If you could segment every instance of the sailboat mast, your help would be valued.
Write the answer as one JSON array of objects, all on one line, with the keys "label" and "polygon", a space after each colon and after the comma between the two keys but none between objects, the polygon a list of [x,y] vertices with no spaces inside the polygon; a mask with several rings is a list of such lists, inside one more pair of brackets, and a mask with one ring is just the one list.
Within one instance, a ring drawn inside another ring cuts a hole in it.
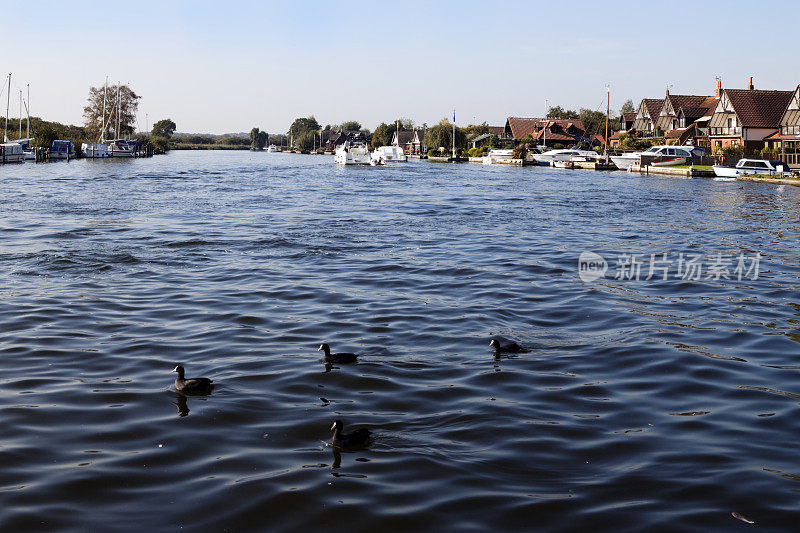
[{"label": "sailboat mast", "polygon": [[11,72],[8,75],[8,86],[7,103],[7,107],[5,120],[4,135],[4,142],[8,142],[7,132],[8,130],[8,122],[10,102],[10,94]]},{"label": "sailboat mast", "polygon": [[19,121],[18,119],[19,125],[19,132],[18,139],[22,139],[22,102],[23,92],[20,88],[19,93]]},{"label": "sailboat mast", "polygon": [[104,91],[102,111],[102,120],[101,133],[100,137],[99,142],[103,142],[106,124],[105,123],[106,100],[107,94],[107,77],[104,86]]},{"label": "sailboat mast", "polygon": [[120,127],[121,121],[120,117],[121,111],[120,88],[121,82],[118,82],[117,93],[117,124],[115,133],[117,138],[120,139],[122,138],[120,134]]},{"label": "sailboat mast", "polygon": [[455,108],[454,111],[453,129],[452,140],[452,151],[453,157],[455,160],[455,130],[456,126],[455,123],[456,119]]},{"label": "sailboat mast", "polygon": [[30,86],[31,85],[27,84],[27,94],[28,92],[26,105],[27,121],[27,131],[26,136],[29,140],[30,138]]},{"label": "sailboat mast", "polygon": [[609,125],[610,103],[610,85],[607,85],[607,109],[605,129],[605,137],[604,139],[605,143],[605,147],[606,161],[608,158],[608,145]]}]

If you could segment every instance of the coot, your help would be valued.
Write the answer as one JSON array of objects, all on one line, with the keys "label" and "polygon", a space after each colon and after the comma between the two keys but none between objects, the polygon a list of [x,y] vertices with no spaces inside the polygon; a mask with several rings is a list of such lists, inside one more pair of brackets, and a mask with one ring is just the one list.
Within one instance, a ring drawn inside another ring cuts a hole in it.
[{"label": "coot", "polygon": [[358,356],[352,353],[331,353],[329,345],[324,343],[319,346],[318,351],[324,351],[324,358],[326,362],[337,363],[351,363],[355,362]]},{"label": "coot", "polygon": [[210,390],[212,384],[212,380],[204,377],[185,379],[184,374],[184,369],[180,364],[173,369],[173,372],[177,372],[178,376],[175,380],[174,384],[177,391],[180,392],[202,392]]},{"label": "coot", "polygon": [[524,353],[529,351],[522,347],[515,342],[499,336],[494,336],[489,344],[493,347],[495,354],[506,353]]},{"label": "coot", "polygon": [[361,447],[369,444],[371,432],[365,428],[360,428],[350,433],[346,434],[342,434],[343,424],[341,420],[336,420],[331,427],[333,431],[332,443],[334,446],[347,448],[350,447]]}]

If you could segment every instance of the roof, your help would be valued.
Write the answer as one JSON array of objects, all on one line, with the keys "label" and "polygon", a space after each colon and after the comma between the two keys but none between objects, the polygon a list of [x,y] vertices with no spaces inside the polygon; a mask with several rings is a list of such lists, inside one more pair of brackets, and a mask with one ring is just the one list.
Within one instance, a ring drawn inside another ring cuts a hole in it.
[{"label": "roof", "polygon": [[649,114],[651,120],[655,120],[659,115],[664,103],[664,99],[643,99],[643,102]]},{"label": "roof", "polygon": [[398,144],[403,145],[407,144],[412,142],[414,137],[414,131],[398,131],[397,134],[398,140]]},{"label": "roof", "polygon": [[780,91],[737,89],[725,89],[725,93],[728,97],[742,126],[754,128],[775,128],[779,126],[781,118],[791,99],[794,91]]},{"label": "roof", "polygon": [[501,126],[489,126],[489,133],[494,135],[501,136],[503,135],[505,127]]},{"label": "roof", "polygon": [[686,107],[691,107],[695,108],[700,107],[703,102],[708,98],[707,96],[689,95],[667,95],[666,98],[670,103],[674,112],[677,114],[680,109]]},{"label": "roof", "polygon": [[[511,130],[513,138],[519,140],[529,135],[534,136],[544,127],[551,127],[555,125],[565,129],[571,125],[584,132],[585,128],[581,120],[577,119],[531,118],[509,117],[507,120],[507,125]],[[553,135],[557,135],[554,133],[548,133],[548,139]],[[570,135],[569,140],[574,139]]]},{"label": "roof", "polygon": [[631,112],[629,113],[622,113],[622,120],[626,121],[627,122],[631,122],[635,120],[637,113],[635,112]]},{"label": "roof", "polygon": [[480,135],[479,136],[472,139],[468,142],[477,142],[488,138],[492,136],[494,134],[488,133]]}]

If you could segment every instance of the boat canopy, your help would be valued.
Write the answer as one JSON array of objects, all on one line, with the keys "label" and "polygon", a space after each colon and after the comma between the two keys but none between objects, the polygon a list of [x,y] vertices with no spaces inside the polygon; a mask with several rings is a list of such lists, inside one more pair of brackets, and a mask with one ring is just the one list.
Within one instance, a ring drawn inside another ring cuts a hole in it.
[{"label": "boat canopy", "polygon": [[68,140],[53,140],[51,147],[51,151],[64,152],[69,151],[73,151],[73,145],[72,141]]}]

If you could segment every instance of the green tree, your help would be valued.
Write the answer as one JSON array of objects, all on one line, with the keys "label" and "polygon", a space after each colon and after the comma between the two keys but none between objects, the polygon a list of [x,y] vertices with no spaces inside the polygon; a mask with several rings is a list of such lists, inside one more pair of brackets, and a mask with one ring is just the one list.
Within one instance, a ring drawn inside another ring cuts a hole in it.
[{"label": "green tree", "polygon": [[472,124],[468,125],[465,129],[466,134],[471,137],[477,137],[477,136],[489,133],[489,125],[485,122],[478,125]]},{"label": "green tree", "polygon": [[260,149],[264,149],[265,148],[269,138],[269,136],[267,132],[262,130],[258,133],[258,137],[257,141],[259,150]]},{"label": "green tree", "polygon": [[340,127],[342,131],[358,131],[362,129],[360,122],[353,120],[347,121],[342,123]]},{"label": "green tree", "polygon": [[260,129],[256,127],[251,130],[249,137],[250,141],[251,150],[261,150],[265,147],[269,137],[267,132],[258,130]]},{"label": "green tree", "polygon": [[[452,125],[446,117],[436,125],[428,129],[426,134],[425,141],[426,145],[433,149],[441,147],[446,151],[451,149],[452,145],[452,136],[453,130]],[[456,148],[466,148],[466,134],[462,128],[456,128],[456,135],[455,142]]]},{"label": "green tree", "polygon": [[158,121],[153,125],[152,134],[155,137],[160,137],[170,139],[174,133],[176,129],[176,124],[170,119],[164,119],[159,121]]},{"label": "green tree", "polygon": [[394,126],[391,126],[385,123],[381,123],[376,129],[372,136],[371,143],[373,147],[387,146],[391,143],[395,130]]},{"label": "green tree", "polygon": [[625,101],[620,110],[620,114],[627,113],[635,112],[637,110],[636,109],[632,100],[629,99]]},{"label": "green tree", "polygon": [[313,115],[305,118],[297,118],[290,127],[289,132],[296,144],[301,135],[311,131],[316,131],[320,129],[320,125],[319,124]]},{"label": "green tree", "polygon": [[547,118],[564,119],[575,119],[579,118],[578,113],[572,110],[566,110],[559,106],[549,107],[547,114]]},{"label": "green tree", "polygon": [[[105,96],[105,119],[107,138],[119,138],[127,134],[133,134],[135,130],[136,114],[140,97],[127,85],[113,85],[108,87]],[[103,121],[103,111],[104,87],[90,87],[88,101],[83,111],[85,127],[90,138],[100,137]],[[119,131],[116,131],[118,118],[120,125]],[[116,95],[119,91],[119,101]]]}]

